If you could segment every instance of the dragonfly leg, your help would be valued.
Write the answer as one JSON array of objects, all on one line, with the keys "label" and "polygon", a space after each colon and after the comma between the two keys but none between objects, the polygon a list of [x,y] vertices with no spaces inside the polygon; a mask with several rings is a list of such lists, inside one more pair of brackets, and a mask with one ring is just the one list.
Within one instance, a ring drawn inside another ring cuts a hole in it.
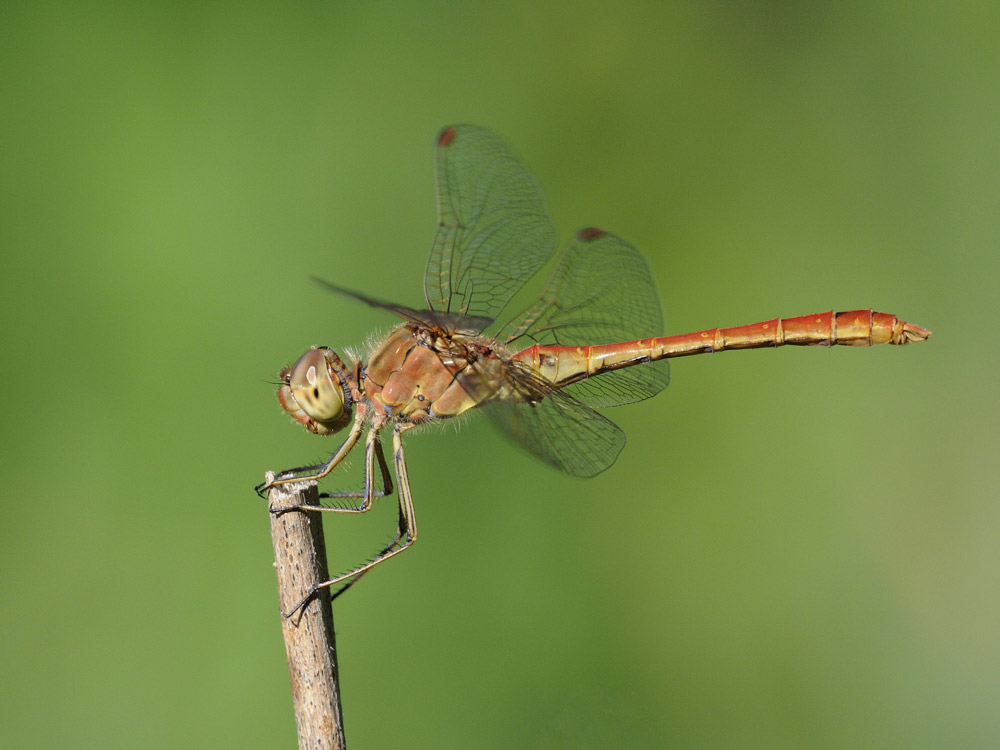
[{"label": "dragonfly leg", "polygon": [[275,485],[303,481],[317,481],[328,475],[356,445],[364,426],[364,417],[359,411],[345,440],[337,450],[326,462],[318,464],[300,467],[279,472],[271,483],[262,483],[256,486],[255,490],[260,497],[265,497],[268,490]]},{"label": "dragonfly leg", "polygon": [[286,617],[291,617],[310,601],[319,591],[340,584],[344,584],[330,597],[333,599],[342,594],[376,565],[398,554],[416,542],[417,530],[414,511],[401,435],[414,425],[404,424],[395,428],[393,435],[393,455],[399,494],[399,511],[397,533],[393,540],[368,562],[354,569],[325,582],[315,585],[309,593],[287,613],[282,613]]},{"label": "dragonfly leg", "polygon": [[[384,455],[379,431],[371,428],[366,439],[365,456],[364,488],[360,491],[320,493],[319,499],[353,499],[362,498],[359,506],[302,505],[282,510],[311,510],[325,512],[352,513],[365,513],[372,507],[373,500],[392,493],[393,487],[391,476]],[[382,483],[382,489],[375,489],[375,478],[374,465],[377,460],[379,467]]]}]

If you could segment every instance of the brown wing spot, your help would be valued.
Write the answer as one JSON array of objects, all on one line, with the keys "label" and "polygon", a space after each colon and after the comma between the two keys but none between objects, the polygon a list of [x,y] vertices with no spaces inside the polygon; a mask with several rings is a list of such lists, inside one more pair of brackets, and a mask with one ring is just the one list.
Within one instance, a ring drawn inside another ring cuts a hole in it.
[{"label": "brown wing spot", "polygon": [[457,132],[457,127],[451,126],[443,129],[439,134],[437,143],[438,147],[445,148],[449,146]]},{"label": "brown wing spot", "polygon": [[577,233],[577,237],[580,241],[587,242],[597,239],[605,235],[605,231],[598,228],[590,227],[581,230]]}]

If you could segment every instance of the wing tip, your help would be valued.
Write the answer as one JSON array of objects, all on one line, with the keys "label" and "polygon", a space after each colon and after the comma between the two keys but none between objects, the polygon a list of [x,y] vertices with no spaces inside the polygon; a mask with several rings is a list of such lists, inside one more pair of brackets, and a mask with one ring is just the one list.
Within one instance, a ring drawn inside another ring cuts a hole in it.
[{"label": "wing tip", "polygon": [[453,125],[447,126],[440,131],[437,138],[437,146],[440,148],[447,148],[451,143],[457,133],[458,126]]},{"label": "wing tip", "polygon": [[605,230],[595,227],[588,227],[577,231],[577,238],[582,242],[590,242],[599,239],[607,234]]}]

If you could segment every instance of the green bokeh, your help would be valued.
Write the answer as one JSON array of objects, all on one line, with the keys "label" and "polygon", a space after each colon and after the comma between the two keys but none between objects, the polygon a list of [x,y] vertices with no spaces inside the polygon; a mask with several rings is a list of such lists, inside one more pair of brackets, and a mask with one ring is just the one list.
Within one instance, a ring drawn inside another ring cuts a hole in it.
[{"label": "green bokeh", "polygon": [[[996,747],[1000,742],[1000,602],[997,347],[993,340],[1000,248],[1000,11],[991,3],[447,3],[6,4],[0,12],[0,246],[2,250],[4,519],[0,549],[2,606],[2,747],[294,747],[294,734],[264,506],[250,490],[265,472],[319,457],[330,445],[289,425],[272,398],[274,372],[312,343],[355,348],[392,323],[384,314],[326,294],[306,281],[311,273],[414,306],[435,220],[430,145],[439,126],[473,121],[504,134],[540,178],[561,235],[596,224],[628,238],[649,256],[671,333],[829,309],[874,306],[935,330],[935,338],[916,348],[763,351],[679,360],[665,395],[613,413],[631,439],[616,467],[588,482],[562,477],[509,446],[482,421],[413,436],[408,453],[422,540],[413,550],[374,573],[336,607],[348,741],[352,747]],[[395,521],[391,502],[364,518],[334,518],[326,525],[335,568],[347,567],[383,541]],[[343,482],[359,482],[357,457]]]}]

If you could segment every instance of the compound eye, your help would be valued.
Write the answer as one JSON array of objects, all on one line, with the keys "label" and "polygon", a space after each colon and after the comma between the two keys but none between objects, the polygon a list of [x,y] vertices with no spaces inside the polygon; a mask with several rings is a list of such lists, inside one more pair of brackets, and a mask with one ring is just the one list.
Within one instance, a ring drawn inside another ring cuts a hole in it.
[{"label": "compound eye", "polygon": [[343,417],[345,410],[344,392],[339,380],[334,378],[329,369],[327,361],[321,350],[313,349],[302,356],[289,370],[283,371],[282,375],[295,401],[313,420],[323,423],[339,422]]}]

